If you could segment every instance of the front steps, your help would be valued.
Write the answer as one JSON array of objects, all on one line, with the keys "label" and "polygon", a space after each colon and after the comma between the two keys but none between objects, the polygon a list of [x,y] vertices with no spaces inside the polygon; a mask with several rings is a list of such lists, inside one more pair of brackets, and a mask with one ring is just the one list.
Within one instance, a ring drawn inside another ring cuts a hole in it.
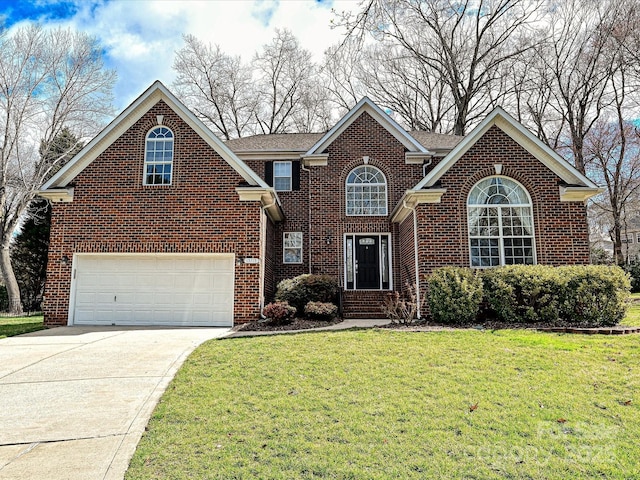
[{"label": "front steps", "polygon": [[386,319],[382,307],[384,304],[384,298],[390,293],[387,291],[375,291],[361,290],[357,291],[349,290],[342,291],[342,315],[344,319]]}]

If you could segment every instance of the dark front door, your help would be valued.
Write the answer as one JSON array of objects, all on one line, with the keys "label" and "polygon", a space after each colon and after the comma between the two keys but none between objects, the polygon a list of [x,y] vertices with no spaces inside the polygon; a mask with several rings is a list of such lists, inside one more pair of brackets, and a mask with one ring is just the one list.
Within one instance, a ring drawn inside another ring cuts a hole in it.
[{"label": "dark front door", "polygon": [[379,270],[380,266],[379,257],[379,236],[374,236],[370,237],[364,236],[355,236],[356,284],[358,289],[380,289],[380,274]]}]

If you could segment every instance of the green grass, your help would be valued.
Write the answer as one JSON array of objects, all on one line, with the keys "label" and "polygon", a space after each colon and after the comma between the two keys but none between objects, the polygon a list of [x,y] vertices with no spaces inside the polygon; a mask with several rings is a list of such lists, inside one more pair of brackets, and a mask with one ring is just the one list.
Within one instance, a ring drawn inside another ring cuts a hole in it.
[{"label": "green grass", "polygon": [[625,319],[621,323],[622,325],[633,326],[640,326],[640,293],[631,293],[631,299],[632,303],[628,309]]},{"label": "green grass", "polygon": [[177,375],[160,402],[127,472],[126,479],[430,479],[437,478],[494,479],[640,478],[640,336],[594,336],[541,333],[530,331],[488,331],[466,330],[424,333],[367,330],[242,338],[208,342],[196,350]]},{"label": "green grass", "polygon": [[38,316],[18,317],[0,317],[0,338],[5,338],[3,337],[18,335],[43,329],[43,315],[36,315]]}]

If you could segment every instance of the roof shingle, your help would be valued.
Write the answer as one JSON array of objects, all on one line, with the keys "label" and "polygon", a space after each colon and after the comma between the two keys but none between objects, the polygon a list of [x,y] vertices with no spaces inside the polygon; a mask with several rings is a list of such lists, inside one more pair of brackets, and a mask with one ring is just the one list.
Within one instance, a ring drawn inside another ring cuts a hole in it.
[{"label": "roof shingle", "polygon": [[[264,134],[228,140],[224,143],[235,153],[244,152],[253,152],[286,151],[303,153],[307,151],[318,141],[323,137],[324,133],[292,133],[290,134]],[[453,148],[465,137],[445,134],[422,131],[411,131],[409,133],[428,150],[447,150]]]}]

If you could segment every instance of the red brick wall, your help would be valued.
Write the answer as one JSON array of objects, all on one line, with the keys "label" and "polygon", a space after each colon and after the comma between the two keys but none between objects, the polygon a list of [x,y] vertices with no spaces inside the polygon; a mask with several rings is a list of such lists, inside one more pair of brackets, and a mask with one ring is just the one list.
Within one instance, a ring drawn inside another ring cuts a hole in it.
[{"label": "red brick wall", "polygon": [[[240,202],[235,188],[245,180],[164,103],[160,101],[73,180],[74,198],[73,203],[56,203],[53,207],[51,238],[44,309],[46,326],[65,325],[68,318],[71,266],[62,263],[62,256],[72,258],[74,253],[98,252],[235,253],[244,257],[260,257],[260,220],[261,210],[258,202]],[[175,134],[173,180],[171,186],[143,186],[143,171],[145,136],[156,123],[156,115],[164,115],[163,124],[172,129]],[[243,264],[236,267],[235,286],[235,322],[242,322],[259,316],[259,265]]]},{"label": "red brick wall", "polygon": [[587,264],[589,260],[589,247],[585,205],[581,202],[561,202],[559,194],[560,178],[494,125],[441,179],[441,187],[448,189],[438,204],[423,204],[418,206],[419,264],[421,280],[435,268],[448,265],[470,266],[467,220],[467,197],[472,187],[484,177],[495,175],[494,164],[502,164],[502,175],[512,178],[522,184],[528,191],[532,201],[537,259],[537,263],[553,265],[574,264]]},{"label": "red brick wall", "polygon": [[[406,189],[411,188],[422,178],[422,166],[405,164],[405,147],[365,112],[349,126],[328,148],[329,157],[327,166],[316,166],[300,172],[300,191],[278,192],[286,219],[275,226],[273,248],[275,264],[275,282],[305,273],[326,274],[334,276],[343,284],[343,239],[345,233],[392,233],[392,266],[394,270],[393,286],[400,287],[401,253],[398,226],[390,223],[388,216],[347,217],[345,207],[345,183],[348,173],[356,167],[363,164],[363,156],[370,157],[369,164],[381,169],[387,178],[388,190],[388,214],[392,211]],[[284,264],[282,260],[282,240],[284,232],[303,232],[303,264]],[[264,179],[264,160],[246,160],[247,164]],[[413,246],[413,234],[411,234],[411,246]]]},{"label": "red brick wall", "polygon": [[[293,277],[303,274],[309,273],[309,261],[311,254],[308,241],[309,235],[309,174],[307,170],[301,168],[300,175],[300,190],[282,191],[277,192],[282,204],[284,216],[284,220],[272,226],[268,250],[270,264],[272,268],[265,293],[266,303],[273,300],[278,282],[284,279]],[[284,264],[283,259],[283,232],[303,232],[303,262],[299,264]],[[265,160],[250,159],[244,162],[258,175],[265,180]],[[299,157],[287,159],[278,158],[278,161],[299,161]]]},{"label": "red brick wall", "polygon": [[[314,273],[327,274],[338,277],[341,285],[343,284],[343,239],[345,233],[392,233],[393,288],[400,288],[400,245],[398,231],[398,225],[390,223],[389,216],[346,216],[345,203],[345,184],[347,175],[356,167],[364,164],[363,157],[369,156],[369,165],[377,167],[383,172],[387,180],[388,192],[388,214],[390,214],[406,190],[416,185],[422,177],[422,167],[418,165],[406,165],[405,160],[405,149],[402,144],[365,112],[350,125],[328,148],[328,166],[310,167],[310,187],[313,194],[311,204],[311,229],[312,269]],[[331,244],[325,243],[328,236],[332,238]]]},{"label": "red brick wall", "polygon": [[404,221],[399,226],[399,233],[400,265],[399,263],[401,284],[403,291],[406,284],[412,285],[416,282],[415,269],[415,252],[414,229],[414,214],[410,213]]}]

